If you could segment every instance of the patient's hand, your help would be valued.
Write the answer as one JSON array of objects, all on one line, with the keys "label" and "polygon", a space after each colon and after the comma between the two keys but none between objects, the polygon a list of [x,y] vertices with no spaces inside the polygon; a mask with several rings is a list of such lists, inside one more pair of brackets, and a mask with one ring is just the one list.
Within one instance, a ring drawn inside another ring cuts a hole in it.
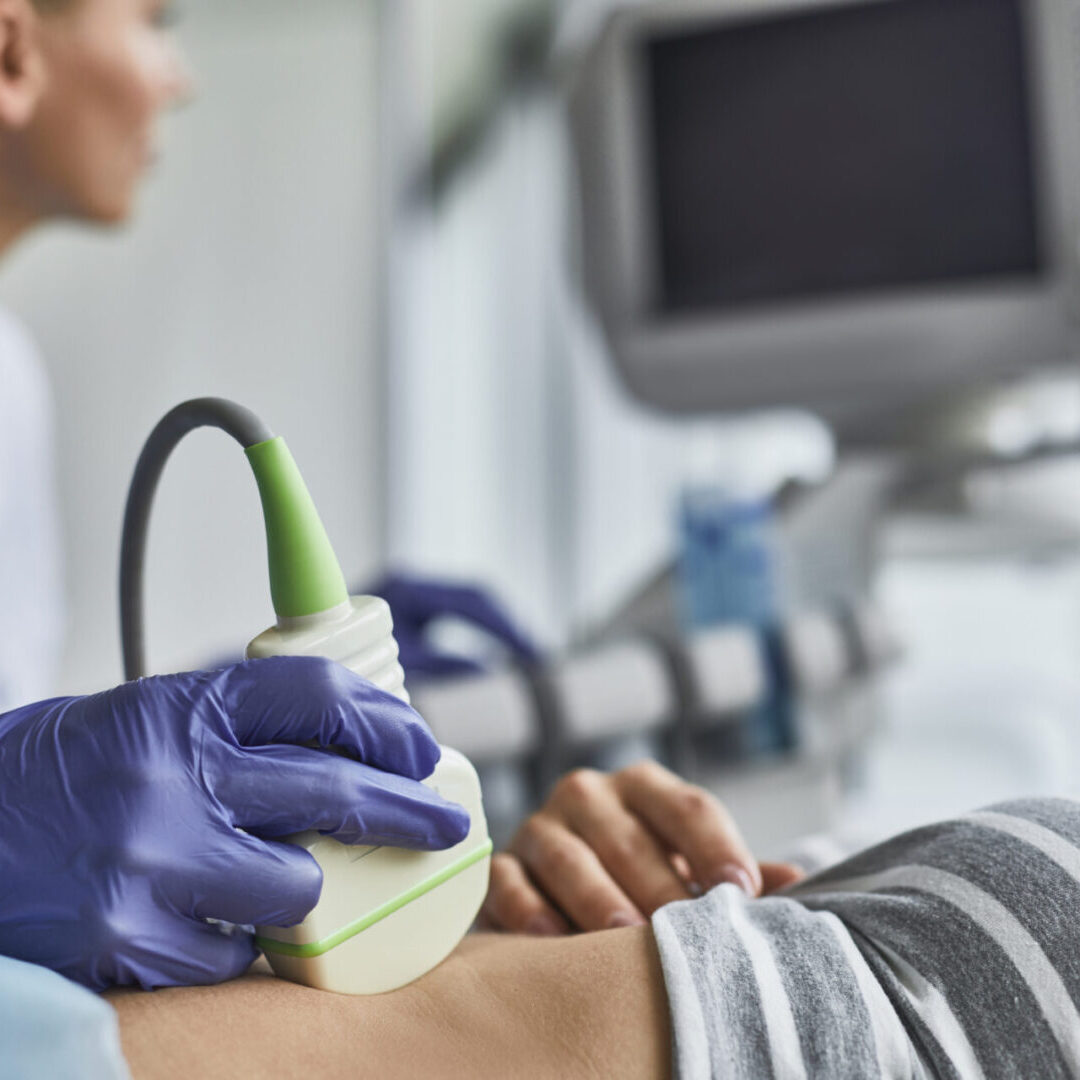
[{"label": "patient's hand", "polygon": [[669,902],[686,899],[723,882],[734,883],[753,896],[789,885],[802,875],[796,868],[780,864],[757,864],[724,806],[708,792],[685,781],[655,762],[642,762],[612,775],[586,769],[569,773],[556,786],[545,805],[525,822],[506,851],[492,861],[491,884],[480,921],[490,929],[550,935],[644,924],[654,911]]}]

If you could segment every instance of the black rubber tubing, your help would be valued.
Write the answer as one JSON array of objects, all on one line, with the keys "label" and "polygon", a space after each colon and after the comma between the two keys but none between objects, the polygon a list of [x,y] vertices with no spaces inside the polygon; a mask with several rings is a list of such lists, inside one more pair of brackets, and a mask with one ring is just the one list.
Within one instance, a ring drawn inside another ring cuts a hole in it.
[{"label": "black rubber tubing", "polygon": [[245,448],[274,439],[273,433],[253,412],[227,399],[208,397],[184,402],[167,413],[152,431],[141,451],[129,489],[124,517],[120,557],[119,594],[122,653],[125,679],[134,681],[147,673],[144,604],[145,563],[150,516],[156,491],[167,460],[180,441],[191,432],[202,427],[218,428],[232,437]]}]

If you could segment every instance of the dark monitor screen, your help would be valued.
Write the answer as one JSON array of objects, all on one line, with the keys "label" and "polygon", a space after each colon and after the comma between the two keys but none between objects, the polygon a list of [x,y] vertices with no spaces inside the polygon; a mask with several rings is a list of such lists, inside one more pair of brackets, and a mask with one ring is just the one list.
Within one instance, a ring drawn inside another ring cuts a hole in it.
[{"label": "dark monitor screen", "polygon": [[656,304],[661,313],[682,314],[834,295],[1037,275],[1042,268],[1031,109],[1021,0],[890,0],[724,24],[645,41],[660,280]]}]

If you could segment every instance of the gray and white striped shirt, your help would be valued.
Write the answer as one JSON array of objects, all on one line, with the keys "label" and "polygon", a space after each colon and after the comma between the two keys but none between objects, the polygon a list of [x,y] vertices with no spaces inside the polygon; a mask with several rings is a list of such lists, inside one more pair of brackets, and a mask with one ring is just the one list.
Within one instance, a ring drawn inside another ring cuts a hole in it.
[{"label": "gray and white striped shirt", "polygon": [[1006,804],[902,835],[818,874],[784,895],[751,902],[732,886],[720,886],[701,899],[666,906],[653,919],[671,1007],[676,1073],[683,1080],[813,1080],[884,1077],[1047,1080],[1080,1076],[1080,803],[1063,800],[1030,800]]}]

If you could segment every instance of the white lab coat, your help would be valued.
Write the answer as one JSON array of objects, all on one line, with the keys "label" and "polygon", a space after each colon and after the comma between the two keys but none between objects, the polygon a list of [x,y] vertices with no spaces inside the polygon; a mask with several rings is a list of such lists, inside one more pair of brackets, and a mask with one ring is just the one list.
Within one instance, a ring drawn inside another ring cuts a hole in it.
[{"label": "white lab coat", "polygon": [[[23,325],[0,308],[0,712],[54,694],[64,625],[58,519],[53,456],[53,415],[50,388],[39,355]],[[115,1012],[95,995],[45,968],[0,956],[0,1075],[36,1080],[131,1080],[120,1047]]]},{"label": "white lab coat", "polygon": [[55,694],[64,622],[59,523],[53,453],[54,424],[50,388],[40,356],[26,329],[9,313],[0,308],[0,711]]}]

